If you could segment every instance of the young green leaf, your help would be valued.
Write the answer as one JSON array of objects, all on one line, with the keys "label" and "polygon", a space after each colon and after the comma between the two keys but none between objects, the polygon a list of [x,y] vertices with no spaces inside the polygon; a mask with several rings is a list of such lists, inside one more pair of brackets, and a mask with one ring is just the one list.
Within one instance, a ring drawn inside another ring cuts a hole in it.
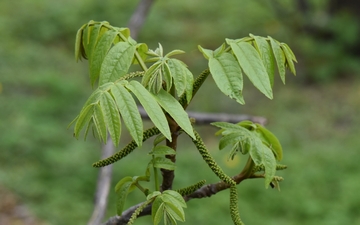
[{"label": "young green leaf", "polygon": [[265,169],[265,186],[267,189],[269,185],[273,179],[275,175],[276,171],[276,161],[273,153],[267,146],[263,145],[263,151],[262,164],[264,165]]},{"label": "young green leaf", "polygon": [[296,56],[295,55],[289,46],[285,43],[281,43],[282,46],[286,48],[287,48],[287,49],[289,52],[293,61],[297,62]]},{"label": "young green leaf", "polygon": [[87,31],[91,31],[87,34],[90,35],[86,38],[88,38],[88,42],[85,42],[86,48],[85,46],[87,56],[89,60],[91,60],[98,37],[99,36],[102,25],[98,23],[92,25],[90,30],[89,28],[91,27],[88,27],[89,30]]},{"label": "young green leaf", "polygon": [[252,130],[256,129],[257,128],[256,124],[255,124],[251,121],[245,120],[243,121],[242,121],[236,124],[238,124],[238,125],[243,127],[251,131]]},{"label": "young green leaf", "polygon": [[181,207],[185,208],[187,207],[186,203],[184,199],[177,191],[171,190],[165,190],[163,193],[163,195],[167,195],[171,196],[179,203]]},{"label": "young green leaf", "polygon": [[86,57],[85,52],[82,41],[84,29],[87,25],[88,24],[84,24],[77,32],[76,36],[75,45],[75,58],[77,63],[79,59],[80,61],[82,57]]},{"label": "young green leaf", "polygon": [[161,65],[158,70],[156,70],[152,76],[151,76],[149,81],[148,90],[153,93],[157,93],[161,90],[163,85],[162,72],[162,65]]},{"label": "young green leaf", "polygon": [[268,74],[271,86],[273,86],[274,82],[275,64],[275,60],[274,56],[272,52],[271,46],[267,41],[265,38],[259,36],[249,35],[254,38],[255,42],[255,46],[258,51],[259,52],[264,65]]},{"label": "young green leaf", "polygon": [[209,59],[214,57],[214,52],[211,50],[202,48],[199,44],[198,47],[198,48],[201,53],[203,53],[204,57],[209,60]]},{"label": "young green leaf", "polygon": [[135,101],[130,93],[125,88],[122,83],[118,82],[111,88],[111,92],[115,100],[118,110],[119,110],[124,122],[132,137],[138,146],[142,146],[143,134],[143,125],[142,120]]},{"label": "young green leaf", "polygon": [[273,152],[267,146],[262,143],[261,139],[254,134],[250,150],[250,155],[256,166],[257,165],[263,165],[265,168],[265,187],[267,188],[272,180],[275,174],[276,170],[276,161]]},{"label": "young green leaf", "polygon": [[163,141],[166,140],[166,139],[163,134],[158,135],[154,140],[153,145],[153,146],[157,146],[159,144]]},{"label": "young green leaf", "polygon": [[94,113],[93,118],[94,124],[100,139],[101,141],[102,139],[105,144],[107,141],[107,132],[104,115],[100,105],[99,104],[95,104],[94,107]]},{"label": "young green leaf", "polygon": [[148,153],[151,155],[175,155],[176,153],[177,152],[173,149],[167,146],[162,145],[158,145],[153,148],[151,152]]},{"label": "young green leaf", "polygon": [[186,87],[185,91],[187,103],[189,104],[193,96],[193,92],[194,78],[192,73],[186,68],[185,72],[186,80]]},{"label": "young green leaf", "polygon": [[174,81],[175,88],[178,96],[179,96],[185,92],[186,87],[187,83],[186,80],[187,76],[186,75],[186,71],[183,70],[188,68],[184,67],[180,61],[176,59],[169,59],[167,62],[168,66],[170,70],[171,76],[173,77]]},{"label": "young green leaf", "polygon": [[256,136],[251,131],[252,137],[251,135],[252,140],[252,144],[250,146],[249,153],[252,159],[256,165],[258,165],[262,164],[263,158],[263,146],[261,139]]},{"label": "young green leaf", "polygon": [[165,207],[165,203],[162,202],[160,198],[156,198],[152,206],[152,215],[153,225],[155,225],[159,224],[161,220],[164,215],[165,211],[164,209]]},{"label": "young green leaf", "polygon": [[148,114],[151,120],[154,124],[168,140],[172,140],[170,131],[169,126],[167,122],[167,120],[161,108],[156,101],[153,96],[140,83],[136,81],[131,81],[127,86],[126,84],[126,88],[133,92],[133,93],[138,99],[145,110]]},{"label": "young green leaf", "polygon": [[214,51],[214,57],[221,55],[224,51],[226,47],[226,45],[224,42],[222,45],[215,50]]},{"label": "young green leaf", "polygon": [[105,57],[100,69],[99,86],[105,83],[114,81],[125,75],[128,71],[133,59],[136,47],[126,42],[118,42],[115,46],[111,48],[107,55]]},{"label": "young green leaf", "polygon": [[[148,46],[144,43],[139,43],[137,44],[136,45],[136,50],[140,56],[143,61],[146,61],[148,54],[147,55],[148,50]],[[138,59],[135,58],[137,57],[134,57],[133,64],[139,64],[139,63]]]},{"label": "young green leaf", "polygon": [[146,87],[149,85],[150,79],[154,76],[156,76],[159,72],[160,69],[161,71],[161,62],[159,61],[157,62],[152,65],[148,69],[145,73],[145,74],[142,79],[142,84],[145,88]]},{"label": "young green leaf", "polygon": [[273,53],[276,60],[277,65],[282,82],[285,84],[285,62],[286,62],[284,54],[278,42],[271,37],[269,35],[268,37],[270,41]]},{"label": "young green leaf", "polygon": [[239,124],[235,124],[224,122],[214,122],[210,124],[212,125],[223,129],[222,133],[220,134],[225,135],[232,133],[245,132],[247,131],[247,130],[241,126],[237,125]]},{"label": "young green leaf", "polygon": [[121,124],[120,115],[117,107],[114,100],[111,95],[107,92],[104,92],[100,101],[101,108],[103,113],[106,126],[112,139],[115,146],[118,146],[120,140],[121,128]]},{"label": "young green leaf", "polygon": [[[76,122],[74,129],[74,135],[77,139],[79,136],[80,132],[83,128],[86,125],[91,121],[94,109],[92,104],[90,104],[81,111]],[[86,138],[86,135],[85,136]]]},{"label": "young green leaf", "polygon": [[[155,198],[160,195],[161,195],[161,192],[159,191],[155,191],[151,193],[147,196],[147,200],[150,200],[151,198]],[[153,205],[153,206],[156,205],[155,201]]]},{"label": "young green leaf", "polygon": [[235,100],[241,104],[245,104],[242,94],[243,84],[243,80],[241,70],[239,65],[236,60],[234,56],[229,53],[225,52],[224,53],[214,58],[209,58],[209,68],[212,75],[216,84],[221,91],[226,95]]},{"label": "young green leaf", "polygon": [[[122,27],[120,28],[116,27],[112,27],[115,29],[120,32],[125,39],[128,39],[130,36],[130,29],[125,27],[126,28]],[[125,41],[127,40],[122,40]]]},{"label": "young green leaf", "polygon": [[171,95],[167,92],[165,90],[161,89],[157,95],[153,94],[152,93],[153,96],[159,104],[165,111],[169,113],[169,114],[177,123],[187,134],[193,138],[195,138],[195,136],[193,132],[193,128],[190,122],[190,120],[187,113],[186,112],[177,100]]},{"label": "young green leaf", "polygon": [[[167,216],[168,216],[167,219],[171,220],[171,223],[169,224],[176,224],[176,220],[178,220],[184,222],[185,222],[185,214],[183,208],[174,202],[167,203],[166,201],[165,206],[167,208],[165,208]],[[168,196],[164,195],[161,197],[164,199],[168,198]],[[165,200],[164,201],[165,203]]]},{"label": "young green leaf", "polygon": [[287,64],[289,67],[291,72],[295,75],[296,75],[296,72],[293,60],[293,56],[294,56],[292,52],[290,52],[289,48],[287,47],[289,46],[287,46],[282,43],[280,45],[282,50],[283,50],[286,60]]},{"label": "young green leaf", "polygon": [[283,154],[281,145],[279,141],[275,135],[267,129],[259,124],[256,124],[257,126],[256,132],[258,133],[264,144],[272,150],[275,155],[275,158],[279,161],[281,161],[283,157]]},{"label": "young green leaf", "polygon": [[90,66],[90,80],[92,85],[95,85],[94,84],[99,77],[100,73],[101,66],[103,62],[105,57],[112,45],[115,38],[118,33],[117,31],[112,30],[108,30],[103,34],[95,47],[94,52],[91,59]]},{"label": "young green leaf", "polygon": [[156,157],[155,159],[154,157],[153,163],[152,161],[154,167],[157,168],[161,168],[169,170],[175,170],[176,167],[174,163],[169,159],[160,157]]},{"label": "young green leaf", "polygon": [[257,88],[266,96],[270,99],[274,98],[273,97],[272,90],[269,77],[260,56],[252,45],[246,42],[237,42],[233,40],[226,39],[227,43],[229,44],[239,63],[244,72],[248,77],[253,84]]},{"label": "young green leaf", "polygon": [[85,53],[83,57],[86,59],[90,58],[89,57],[89,44],[90,36],[91,32],[94,27],[94,21],[89,21],[89,23],[87,23],[85,28],[83,30],[82,39],[82,43],[84,51],[84,53]]},{"label": "young green leaf", "polygon": [[184,54],[185,52],[181,50],[174,50],[168,53],[163,57],[167,58],[171,58],[169,57],[180,54]]},{"label": "young green leaf", "polygon": [[164,80],[166,85],[166,91],[170,91],[170,90],[172,86],[172,77],[170,69],[167,63],[163,63],[165,64],[162,64],[161,70],[163,77]]},{"label": "young green leaf", "polygon": [[[249,135],[246,131],[242,132],[241,131],[234,133],[230,133],[222,137],[219,142],[219,150],[221,150],[225,148],[226,146],[231,145],[235,145],[244,142],[249,139]],[[242,154],[246,154],[248,150],[247,151]]]},{"label": "young green leaf", "polygon": [[115,191],[117,195],[117,215],[119,215],[120,216],[123,210],[126,199],[129,193],[134,190],[133,178],[128,176],[129,177],[125,177],[118,182],[115,187]]}]

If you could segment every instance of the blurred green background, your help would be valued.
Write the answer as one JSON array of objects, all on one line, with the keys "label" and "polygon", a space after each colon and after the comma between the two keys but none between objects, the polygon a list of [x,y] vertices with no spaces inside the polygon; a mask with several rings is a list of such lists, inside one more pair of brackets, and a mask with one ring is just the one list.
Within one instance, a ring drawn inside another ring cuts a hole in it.
[{"label": "blurred green background", "polygon": [[[282,143],[284,151],[284,163],[290,168],[277,174],[286,178],[281,184],[281,192],[271,189],[264,189],[263,180],[248,180],[238,186],[240,213],[245,224],[360,224],[359,166],[360,84],[360,26],[357,1],[319,0],[252,0],[230,0],[214,1],[198,0],[169,1],[157,0],[154,5],[137,41],[146,42],[150,48],[156,48],[158,42],[162,43],[166,52],[175,49],[185,50],[188,54],[181,56],[195,75],[206,67],[206,61],[197,50],[198,43],[207,48],[215,48],[221,45],[225,38],[240,38],[251,33],[264,36],[269,35],[288,44],[298,57],[297,78],[289,74],[285,87],[278,79],[275,85],[274,101],[266,99],[246,79],[244,94],[246,105],[241,106],[223,96],[215,87],[214,83],[210,78],[205,84],[205,88],[200,91],[190,109],[198,111],[258,115],[268,118],[268,128],[276,134]],[[33,0],[2,0],[0,4],[0,161],[0,218],[10,218],[10,224],[32,224],[20,216],[19,205],[25,206],[34,219],[33,224],[86,224],[91,214],[98,169],[92,168],[91,164],[100,158],[101,143],[91,138],[85,142],[72,137],[72,131],[65,128],[78,113],[91,90],[87,76],[87,62],[75,63],[73,48],[77,29],[90,20],[106,20],[115,26],[126,26],[139,1]],[[187,224],[231,224],[228,206],[228,190],[210,198],[190,201],[186,210]],[[218,181],[211,173],[187,138],[182,137],[178,155],[175,188],[179,188],[206,178],[210,182]],[[145,145],[126,160],[114,164],[114,183],[126,175],[140,175],[144,172],[148,149]],[[218,152],[217,145],[216,129],[204,126],[198,127],[212,153],[231,175],[240,171],[238,163],[245,161],[245,157],[238,157],[233,161],[227,161],[227,152]],[[107,217],[115,214],[114,194],[112,190]],[[130,206],[141,200],[134,191],[126,205]],[[135,224],[149,224],[150,217],[143,217]],[[125,131],[122,138],[123,145],[130,140]]]}]

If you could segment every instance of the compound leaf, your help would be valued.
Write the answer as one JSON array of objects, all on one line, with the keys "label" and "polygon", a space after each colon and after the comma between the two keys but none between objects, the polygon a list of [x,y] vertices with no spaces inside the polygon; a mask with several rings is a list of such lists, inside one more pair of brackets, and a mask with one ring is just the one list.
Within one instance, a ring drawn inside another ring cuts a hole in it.
[{"label": "compound leaf", "polygon": [[94,113],[93,118],[94,124],[100,139],[101,141],[102,139],[105,144],[107,141],[107,132],[104,115],[102,110],[99,104],[95,104],[94,107]]},{"label": "compound leaf", "polygon": [[167,122],[167,120],[161,108],[154,98],[149,92],[149,91],[145,89],[143,85],[136,81],[132,81],[125,87],[128,88],[136,96],[145,110],[148,114],[151,120],[154,124],[168,140],[172,140],[170,131],[169,126]]},{"label": "compound leaf", "polygon": [[[91,121],[93,113],[93,106],[94,105],[90,104],[84,108],[80,113],[77,119],[74,129],[74,135],[77,139],[79,136],[80,132],[86,124],[87,124]],[[86,138],[86,135],[85,136]]]},{"label": "compound leaf", "polygon": [[145,74],[142,79],[142,83],[144,87],[147,87],[149,85],[150,79],[154,76],[156,76],[159,72],[159,71],[161,68],[161,62],[159,61],[157,62],[152,65],[148,69],[145,73]]},{"label": "compound leaf", "polygon": [[152,94],[153,96],[159,104],[165,111],[169,113],[169,114],[186,133],[194,139],[195,139],[195,135],[194,135],[192,126],[189,118],[188,115],[179,102],[171,95],[167,92],[165,90],[161,89],[158,93],[159,94]]},{"label": "compound leaf", "polygon": [[115,46],[111,48],[107,55],[105,57],[100,70],[99,86],[105,83],[114,81],[125,75],[128,71],[132,63],[133,58],[136,48],[135,46],[131,45],[127,42],[118,42]]},{"label": "compound leaf", "polygon": [[115,146],[118,146],[120,140],[121,128],[121,124],[120,115],[118,109],[114,100],[110,94],[109,92],[104,92],[100,101],[101,108],[104,116],[105,123],[108,129],[110,136],[112,139]]},{"label": "compound leaf", "polygon": [[82,41],[84,29],[87,25],[88,24],[84,24],[77,32],[76,36],[75,45],[75,56],[76,62],[80,59],[81,61],[82,56],[85,56],[85,52]]},{"label": "compound leaf", "polygon": [[169,159],[168,158],[156,157],[155,159],[154,157],[153,163],[152,161],[154,167],[159,168],[161,168],[169,170],[175,170],[176,167],[174,163]]},{"label": "compound leaf", "polygon": [[160,198],[156,198],[153,204],[152,209],[152,214],[153,224],[155,225],[159,224],[165,212],[165,203],[162,202]]},{"label": "compound leaf", "polygon": [[[185,92],[186,86],[187,85],[186,78],[186,72],[184,71],[184,67],[180,61],[176,59],[169,59],[167,63],[169,67],[171,74],[174,80],[174,83],[177,94],[179,96]],[[185,69],[187,69],[186,66]]]},{"label": "compound leaf", "polygon": [[173,197],[180,205],[181,207],[186,208],[187,206],[185,201],[183,197],[178,192],[171,190],[167,190],[163,192],[164,195],[168,195]]},{"label": "compound leaf", "polygon": [[284,53],[286,60],[287,64],[289,67],[291,72],[295,75],[296,75],[296,72],[293,60],[294,56],[295,55],[291,52],[290,48],[287,47],[289,46],[285,46],[282,42],[280,45]]},{"label": "compound leaf", "polygon": [[88,59],[91,60],[95,46],[99,36],[102,25],[103,24],[95,24],[93,25],[89,25],[88,28],[88,35],[87,37],[88,41],[84,43],[86,47],[85,48]]},{"label": "compound leaf", "polygon": [[163,145],[157,145],[159,146],[155,146],[149,154],[154,155],[175,155],[176,153],[177,152],[173,149],[167,146]]},{"label": "compound leaf", "polygon": [[161,70],[162,72],[163,78],[166,84],[166,91],[170,91],[173,82],[171,81],[173,80],[172,77],[170,69],[167,63],[163,63],[165,64],[162,64]]},{"label": "compound leaf", "polygon": [[142,146],[143,134],[143,125],[142,120],[135,101],[130,93],[125,88],[122,83],[118,82],[113,86],[111,88],[111,92],[115,100],[118,110],[119,110],[124,122],[132,137],[138,146]]},{"label": "compound leaf", "polygon": [[209,59],[209,68],[212,75],[217,86],[223,93],[231,98],[236,100],[239,104],[245,104],[242,94],[243,84],[241,69],[234,56],[229,53],[225,52],[215,57]]},{"label": "compound leaf", "polygon": [[199,44],[198,47],[198,48],[201,53],[203,53],[204,57],[209,60],[209,59],[214,57],[214,52],[211,50],[202,48]]},{"label": "compound leaf", "polygon": [[269,185],[273,179],[275,175],[276,171],[276,161],[273,152],[267,146],[263,145],[263,147],[262,152],[263,150],[262,164],[264,165],[265,169],[265,186],[267,189]]},{"label": "compound leaf", "polygon": [[115,188],[115,191],[117,195],[117,215],[119,215],[120,216],[123,210],[126,199],[128,195],[134,188],[133,182],[133,178],[128,176],[129,177],[125,177],[118,182]]},{"label": "compound leaf", "polygon": [[170,217],[172,220],[172,224],[176,223],[175,219],[183,222],[185,221],[185,214],[183,208],[178,204],[174,202],[165,202],[168,201],[167,198],[171,198],[165,195],[162,196],[162,197],[164,200],[166,208],[166,212]]},{"label": "compound leaf", "polygon": [[229,44],[239,63],[244,72],[248,77],[253,84],[257,88],[266,96],[270,99],[274,98],[273,97],[272,90],[269,77],[262,61],[258,53],[252,45],[246,42],[237,42],[233,40],[226,39],[227,43]]},{"label": "compound leaf", "polygon": [[118,33],[117,31],[113,30],[108,30],[102,35],[97,44],[95,47],[94,52],[91,59],[90,66],[90,81],[93,86],[94,84],[99,77],[100,73],[101,66],[103,62],[105,57],[112,45],[115,38]]},{"label": "compound leaf", "polygon": [[275,135],[267,129],[259,124],[255,124],[257,125],[256,133],[257,132],[262,140],[266,146],[272,150],[275,155],[275,158],[279,161],[281,161],[283,157],[283,154],[281,145],[279,141]]},{"label": "compound leaf", "polygon": [[268,41],[264,38],[259,36],[251,35],[250,36],[254,38],[255,42],[255,46],[259,52],[264,65],[268,74],[271,86],[273,86],[274,82],[275,64],[275,60],[274,56],[272,52],[271,46]]},{"label": "compound leaf", "polygon": [[285,62],[286,62],[284,54],[278,42],[271,37],[269,36],[270,41],[273,53],[276,60],[277,65],[279,72],[279,74],[283,83],[285,84]]},{"label": "compound leaf", "polygon": [[172,56],[180,54],[184,54],[185,52],[181,50],[174,50],[170,52],[165,55],[164,57],[170,58]]}]

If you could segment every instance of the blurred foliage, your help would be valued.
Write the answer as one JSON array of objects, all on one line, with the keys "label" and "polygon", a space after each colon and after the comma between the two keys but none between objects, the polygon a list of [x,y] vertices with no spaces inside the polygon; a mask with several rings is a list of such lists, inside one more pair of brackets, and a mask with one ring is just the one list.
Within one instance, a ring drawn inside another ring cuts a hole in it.
[{"label": "blurred foliage", "polygon": [[[207,83],[190,109],[194,110],[254,114],[269,118],[269,128],[279,137],[284,149],[284,163],[291,167],[282,173],[286,179],[281,185],[282,191],[263,190],[263,181],[245,182],[239,186],[240,210],[244,221],[248,224],[314,224],[355,224],[360,223],[357,211],[360,207],[357,191],[360,187],[356,178],[360,171],[357,159],[359,142],[359,81],[353,78],[359,77],[359,16],[347,8],[336,11],[330,10],[329,0],[308,1],[310,5],[308,14],[304,15],[297,10],[296,1],[283,0],[271,1],[228,0],[208,2],[204,0],[165,1],[157,0],[139,36],[139,41],[146,42],[154,49],[160,41],[166,49],[182,48],[192,60],[186,62],[195,74],[205,68],[206,62],[196,48],[198,43],[209,49],[217,47],[225,37],[234,38],[245,36],[249,33],[274,36],[289,44],[299,58],[298,77],[289,77],[287,86],[275,86],[275,99],[271,102],[250,88],[243,92],[248,103],[242,107],[225,98],[217,91],[212,91],[215,85],[211,80]],[[84,224],[91,215],[95,185],[98,170],[91,167],[92,162],[98,161],[100,144],[90,138],[87,142],[74,139],[70,130],[66,130],[67,125],[79,111],[90,91],[87,75],[87,62],[76,64],[73,55],[74,38],[78,28],[90,20],[106,20],[117,26],[125,26],[138,1],[104,1],[68,0],[60,1],[38,0],[0,1],[0,30],[1,34],[0,51],[0,183],[17,194],[40,219],[51,224]],[[186,211],[188,224],[230,224],[227,193],[220,193],[212,198],[190,201]],[[189,159],[178,161],[176,188],[198,181],[198,177],[193,175],[194,163],[201,157],[191,148],[185,145],[178,155],[187,154]],[[217,151],[217,140],[210,134],[205,143],[213,149],[212,153],[223,162],[229,171],[237,171],[236,163],[226,161],[228,155]],[[133,176],[138,173],[131,164],[125,161],[115,164],[114,183],[121,179],[123,170],[133,171]],[[201,95],[218,101],[215,107],[200,99]],[[303,29],[304,24],[310,24],[320,37]],[[143,153],[147,150],[145,145],[134,157],[148,159]],[[115,215],[115,204],[110,202],[108,216]],[[295,86],[301,80],[314,83],[311,85]],[[210,176],[210,171],[199,171],[199,177]],[[140,218],[137,224],[147,223],[149,218]],[[216,182],[216,177],[209,177],[207,182]],[[205,126],[203,132],[214,131]],[[130,138],[125,138],[120,141],[125,144]],[[235,158],[236,162],[242,162],[243,158]],[[216,204],[220,207],[202,207]],[[344,76],[351,79],[339,81]],[[136,197],[129,204],[137,202]],[[329,84],[320,84],[326,80]]]}]

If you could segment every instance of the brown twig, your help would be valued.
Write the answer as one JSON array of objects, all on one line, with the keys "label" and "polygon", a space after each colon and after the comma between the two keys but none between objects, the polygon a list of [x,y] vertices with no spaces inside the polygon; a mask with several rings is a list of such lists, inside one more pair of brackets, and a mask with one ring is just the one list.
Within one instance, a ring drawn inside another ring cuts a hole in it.
[{"label": "brown twig", "polygon": [[[107,166],[100,169],[97,182],[97,186],[96,190],[95,195],[94,209],[91,217],[88,223],[88,225],[96,225],[100,224],[102,220],[105,215],[106,209],[107,208],[108,196],[110,188],[112,172],[112,164]],[[101,158],[107,158],[113,155],[114,151],[115,151],[113,143],[110,137],[107,141],[107,144],[103,145]]]},{"label": "brown twig", "polygon": [[136,10],[133,14],[129,22],[128,26],[130,29],[132,38],[136,39],[137,38],[142,26],[143,25],[151,7],[153,4],[154,0],[142,0],[139,4]]},{"label": "brown twig", "polygon": [[[207,197],[211,197],[219,192],[230,188],[230,185],[224,182],[225,181],[221,181],[216,183],[204,185],[190,195],[184,196],[184,201],[189,201],[192,199],[198,199]],[[138,207],[144,203],[140,203],[136,205],[131,207],[123,212],[121,216],[116,216],[112,217],[105,223],[102,225],[123,225],[127,224],[127,223],[130,218],[132,214],[136,209]],[[252,167],[255,165],[250,157],[247,163],[242,172],[237,175],[231,178],[238,184],[246,179],[251,178],[256,178],[252,176]],[[152,214],[151,213],[151,206],[153,205],[148,205],[140,214],[138,217]],[[263,178],[262,176],[257,178]]]}]

